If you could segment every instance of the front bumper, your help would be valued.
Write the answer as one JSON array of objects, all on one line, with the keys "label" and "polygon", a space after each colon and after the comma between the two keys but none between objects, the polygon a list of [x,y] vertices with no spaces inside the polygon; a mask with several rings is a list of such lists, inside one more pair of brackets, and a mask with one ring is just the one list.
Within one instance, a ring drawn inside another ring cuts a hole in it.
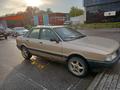
[{"label": "front bumper", "polygon": [[114,60],[110,61],[99,61],[95,60],[97,61],[93,60],[88,60],[89,67],[92,69],[104,68],[108,68],[112,66],[120,60],[120,50],[119,48],[117,56]]}]

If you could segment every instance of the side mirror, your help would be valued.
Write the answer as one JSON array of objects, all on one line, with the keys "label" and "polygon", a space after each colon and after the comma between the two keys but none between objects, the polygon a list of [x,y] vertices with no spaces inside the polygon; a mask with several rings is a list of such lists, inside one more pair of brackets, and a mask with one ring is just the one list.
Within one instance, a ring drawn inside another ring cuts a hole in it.
[{"label": "side mirror", "polygon": [[55,41],[57,43],[59,43],[59,40],[54,38],[51,38],[50,41],[54,42]]}]

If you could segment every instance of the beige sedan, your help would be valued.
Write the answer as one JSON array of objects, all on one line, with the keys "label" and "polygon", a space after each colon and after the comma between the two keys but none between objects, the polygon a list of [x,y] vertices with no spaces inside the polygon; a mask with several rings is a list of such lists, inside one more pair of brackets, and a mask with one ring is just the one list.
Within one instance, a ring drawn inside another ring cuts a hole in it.
[{"label": "beige sedan", "polygon": [[34,55],[39,56],[47,59],[55,61],[66,62],[68,66],[69,71],[73,74],[77,76],[85,76],[88,72],[90,69],[94,69],[103,67],[107,67],[111,66],[115,63],[120,59],[120,55],[119,44],[117,41],[100,37],[88,36],[84,35],[77,31],[63,26],[38,26],[36,27],[35,27],[23,36],[17,37],[16,42],[17,42],[17,46],[21,51],[24,58],[29,60],[33,54]]}]

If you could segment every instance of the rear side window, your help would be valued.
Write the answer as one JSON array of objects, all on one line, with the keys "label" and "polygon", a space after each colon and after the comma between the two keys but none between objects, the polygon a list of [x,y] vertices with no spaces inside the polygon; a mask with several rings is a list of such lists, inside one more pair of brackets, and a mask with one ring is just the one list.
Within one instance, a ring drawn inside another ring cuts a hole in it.
[{"label": "rear side window", "polygon": [[40,29],[33,29],[31,33],[29,34],[29,38],[31,38],[38,39],[39,37],[39,33]]}]

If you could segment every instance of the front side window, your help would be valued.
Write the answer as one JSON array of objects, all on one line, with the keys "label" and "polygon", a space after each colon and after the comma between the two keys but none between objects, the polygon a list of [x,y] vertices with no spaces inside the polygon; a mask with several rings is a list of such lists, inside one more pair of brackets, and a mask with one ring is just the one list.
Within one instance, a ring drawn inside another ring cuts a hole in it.
[{"label": "front side window", "polygon": [[39,33],[40,29],[33,29],[29,36],[29,38],[31,38],[38,39],[39,37]]},{"label": "front side window", "polygon": [[42,29],[40,33],[40,39],[45,40],[49,40],[57,38],[56,34],[52,31],[49,29]]}]

